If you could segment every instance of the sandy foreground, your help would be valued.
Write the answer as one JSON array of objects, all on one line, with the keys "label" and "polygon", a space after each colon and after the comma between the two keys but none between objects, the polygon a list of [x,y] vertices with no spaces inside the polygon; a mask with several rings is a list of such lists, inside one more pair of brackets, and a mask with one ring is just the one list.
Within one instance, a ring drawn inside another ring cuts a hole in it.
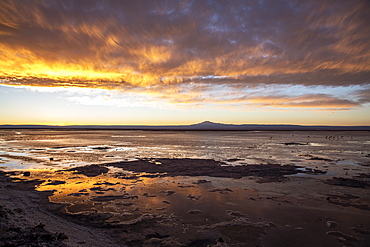
[{"label": "sandy foreground", "polygon": [[313,168],[276,164],[231,166],[236,160],[230,160],[226,163],[208,159],[144,159],[78,167],[65,170],[36,170],[5,173],[0,172],[0,246],[370,246],[370,182],[369,163],[364,163],[357,167],[356,173],[346,169],[341,174],[334,176],[326,168],[327,159],[316,157],[307,157],[318,163]]}]

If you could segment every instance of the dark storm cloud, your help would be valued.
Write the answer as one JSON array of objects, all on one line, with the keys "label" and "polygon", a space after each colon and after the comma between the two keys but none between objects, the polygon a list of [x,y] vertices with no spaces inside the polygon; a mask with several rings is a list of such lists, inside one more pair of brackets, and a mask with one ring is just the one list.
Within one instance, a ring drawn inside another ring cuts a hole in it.
[{"label": "dark storm cloud", "polygon": [[279,84],[312,86],[316,85],[333,86],[364,85],[370,83],[370,2],[364,0],[290,1],[286,0],[224,1],[92,1],[27,1],[18,0],[0,2],[0,43],[2,59],[0,73],[4,84],[19,84],[35,86],[70,86],[113,89],[133,86],[176,85],[201,82],[213,85],[231,84],[235,87],[248,85]]}]

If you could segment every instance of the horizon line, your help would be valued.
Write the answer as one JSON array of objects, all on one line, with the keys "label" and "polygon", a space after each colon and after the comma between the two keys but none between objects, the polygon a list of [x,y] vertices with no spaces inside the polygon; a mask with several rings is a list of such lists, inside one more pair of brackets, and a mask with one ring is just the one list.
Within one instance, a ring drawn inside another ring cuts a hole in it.
[{"label": "horizon line", "polygon": [[74,124],[70,125],[40,124],[0,124],[0,129],[25,128],[38,129],[48,129],[52,128],[59,129],[73,128],[80,129],[106,129],[141,130],[321,130],[319,129],[326,130],[370,130],[370,125],[311,125],[289,124],[235,124],[219,123],[208,121],[205,121],[192,124],[153,125],[137,125],[103,124]]}]

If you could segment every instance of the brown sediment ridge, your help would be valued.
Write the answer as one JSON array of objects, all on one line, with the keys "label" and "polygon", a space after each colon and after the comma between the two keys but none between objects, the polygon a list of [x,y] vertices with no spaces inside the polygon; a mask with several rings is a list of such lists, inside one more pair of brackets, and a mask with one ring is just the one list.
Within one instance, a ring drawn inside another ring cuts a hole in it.
[{"label": "brown sediment ridge", "polygon": [[[68,169],[88,176],[95,176],[108,171],[107,166],[111,166],[124,169],[125,170],[144,173],[150,173],[157,174],[154,176],[202,176],[219,177],[239,179],[243,177],[252,176],[261,178],[258,182],[279,181],[286,179],[285,175],[291,175],[299,173],[303,173],[315,175],[324,174],[327,172],[316,169],[311,169],[293,165],[268,164],[252,165],[238,165],[234,166],[218,161],[211,159],[191,159],[187,158],[179,159],[174,159],[162,158],[160,159],[142,159],[133,161],[109,163],[98,165],[93,165]],[[300,170],[296,168],[302,168]]]}]

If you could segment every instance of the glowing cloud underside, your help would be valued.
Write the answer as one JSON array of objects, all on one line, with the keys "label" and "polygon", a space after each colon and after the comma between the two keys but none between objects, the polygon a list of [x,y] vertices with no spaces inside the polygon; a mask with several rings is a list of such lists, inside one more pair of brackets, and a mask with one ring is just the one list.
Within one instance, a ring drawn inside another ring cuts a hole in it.
[{"label": "glowing cloud underside", "polygon": [[[254,107],[273,108],[309,108],[325,110],[346,110],[359,107],[369,103],[370,61],[370,3],[364,0],[352,1],[263,1],[254,1],[58,1],[0,1],[0,84],[11,86],[54,87],[74,87],[117,91],[128,96],[136,95],[146,102],[164,102],[181,107],[194,106]],[[296,87],[301,90],[286,94],[282,87]],[[70,98],[87,104],[94,96],[82,99]],[[341,93],[332,93],[335,88]],[[119,103],[113,98],[111,102]]]}]

